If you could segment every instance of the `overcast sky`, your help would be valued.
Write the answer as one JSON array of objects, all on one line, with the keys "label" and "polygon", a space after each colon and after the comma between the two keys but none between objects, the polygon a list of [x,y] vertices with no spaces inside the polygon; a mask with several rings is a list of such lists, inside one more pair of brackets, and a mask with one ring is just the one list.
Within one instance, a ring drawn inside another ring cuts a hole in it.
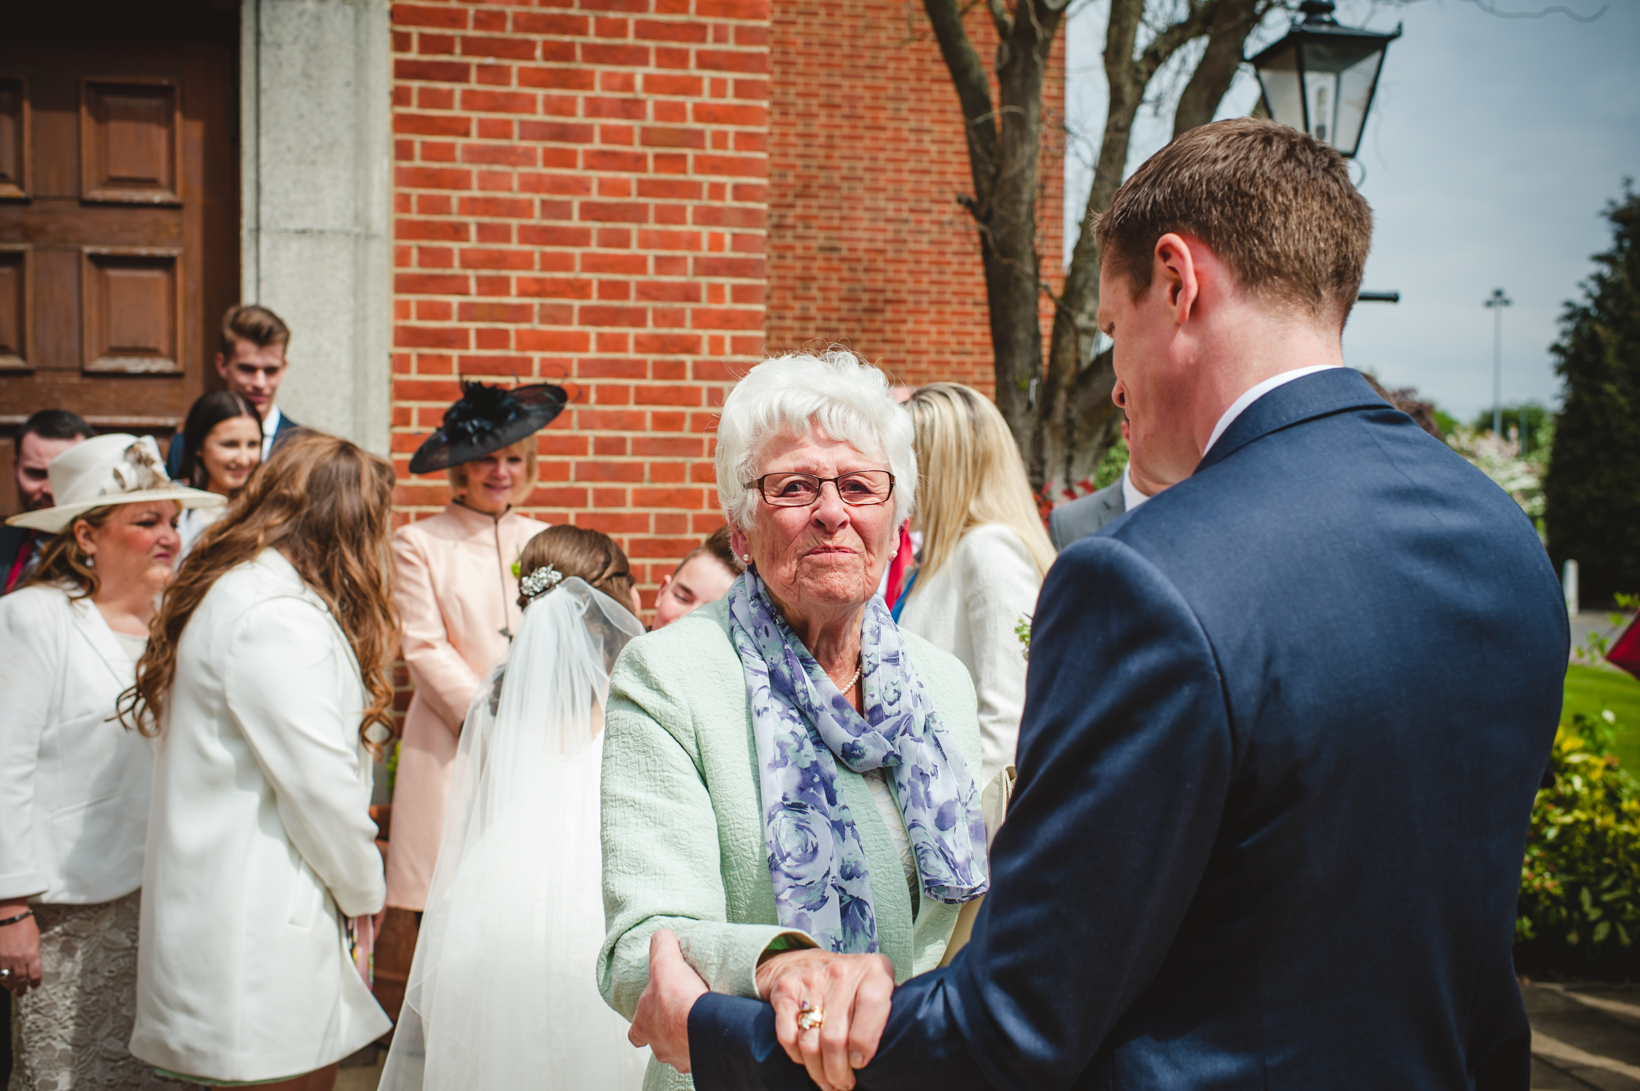
[{"label": "overcast sky", "polygon": [[[1503,396],[1506,404],[1529,400],[1555,405],[1560,391],[1549,351],[1562,307],[1593,268],[1588,256],[1609,247],[1610,234],[1601,209],[1621,193],[1624,176],[1640,177],[1640,0],[1486,0],[1499,11],[1532,12],[1559,5],[1586,16],[1607,8],[1598,19],[1582,24],[1557,13],[1534,19],[1500,19],[1467,0],[1420,0],[1407,4],[1343,0],[1339,22],[1386,31],[1403,21],[1405,35],[1390,46],[1354,177],[1376,212],[1375,238],[1364,287],[1402,292],[1400,304],[1358,304],[1345,331],[1345,359],[1395,386],[1413,386],[1453,415],[1467,420],[1492,403],[1493,323],[1482,302],[1499,286],[1515,301],[1503,317]],[[1068,109],[1071,127],[1096,141],[1103,125],[1106,95],[1101,57],[1107,4],[1093,0],[1070,23]],[[1171,103],[1142,113],[1128,169],[1164,145],[1171,132]],[[1073,239],[1087,190],[1087,170],[1074,154],[1067,165],[1067,234]],[[1244,70],[1221,108],[1220,117],[1246,115],[1257,99],[1256,82]],[[1250,42],[1249,53],[1284,33],[1284,22]]]}]

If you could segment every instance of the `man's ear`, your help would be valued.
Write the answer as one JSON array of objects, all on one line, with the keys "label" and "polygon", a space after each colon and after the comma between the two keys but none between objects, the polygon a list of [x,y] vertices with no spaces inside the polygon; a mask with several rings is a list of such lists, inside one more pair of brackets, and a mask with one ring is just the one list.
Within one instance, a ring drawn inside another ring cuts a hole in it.
[{"label": "man's ear", "polygon": [[225,354],[219,351],[214,355],[214,365],[219,375],[226,380],[227,377],[227,363]]},{"label": "man's ear", "polygon": [[1166,303],[1177,325],[1183,325],[1191,316],[1200,293],[1200,288],[1194,256],[1189,242],[1180,235],[1169,232],[1158,238],[1154,251],[1153,281],[1159,282],[1165,292]]},{"label": "man's ear", "polygon": [[665,594],[667,588],[672,581],[672,575],[668,574],[663,577],[659,585],[657,592],[657,602],[660,596]]}]

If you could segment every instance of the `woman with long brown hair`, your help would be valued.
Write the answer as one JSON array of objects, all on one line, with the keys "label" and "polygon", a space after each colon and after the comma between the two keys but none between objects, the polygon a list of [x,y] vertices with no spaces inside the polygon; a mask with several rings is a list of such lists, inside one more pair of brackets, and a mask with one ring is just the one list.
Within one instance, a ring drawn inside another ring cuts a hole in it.
[{"label": "woman with long brown hair", "polygon": [[[230,501],[236,497],[261,461],[262,435],[260,418],[249,401],[232,390],[206,392],[191,406],[183,428],[185,478],[192,487],[220,495]],[[179,564],[209,526],[226,514],[226,507],[186,509],[179,520],[178,529],[182,542]]]},{"label": "woman with long brown hair", "polygon": [[339,1060],[381,1036],[391,1025],[347,955],[348,921],[376,913],[384,903],[384,875],[368,813],[373,755],[389,735],[390,667],[398,642],[388,552],[394,474],[387,463],[342,439],[309,432],[284,443],[182,565],[161,610],[122,715],[157,742],[144,878],[136,1024],[131,1052],[171,1074],[197,1083],[254,1082],[292,1091],[328,1091]]}]

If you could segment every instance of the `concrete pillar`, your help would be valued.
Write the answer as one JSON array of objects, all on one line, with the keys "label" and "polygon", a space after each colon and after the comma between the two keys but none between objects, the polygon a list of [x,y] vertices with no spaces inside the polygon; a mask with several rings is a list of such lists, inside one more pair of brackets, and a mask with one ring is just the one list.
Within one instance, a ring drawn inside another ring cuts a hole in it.
[{"label": "concrete pillar", "polygon": [[390,211],[391,179],[389,6],[386,0],[242,0],[242,300],[272,307],[291,327],[290,368],[279,393],[279,407],[297,422],[349,438],[377,454],[388,454],[391,383]]}]

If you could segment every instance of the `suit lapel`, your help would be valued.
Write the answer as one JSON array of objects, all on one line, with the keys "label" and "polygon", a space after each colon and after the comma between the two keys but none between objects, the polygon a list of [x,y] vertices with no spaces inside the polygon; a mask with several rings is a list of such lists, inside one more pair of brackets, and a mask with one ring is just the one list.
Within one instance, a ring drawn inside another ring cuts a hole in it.
[{"label": "suit lapel", "polygon": [[1393,410],[1353,368],[1339,367],[1311,374],[1284,384],[1258,398],[1242,412],[1201,460],[1194,472],[1198,473],[1224,460],[1246,445],[1264,436],[1307,420],[1355,409],[1371,408]]},{"label": "suit lapel", "polygon": [[106,621],[88,597],[71,600],[70,605],[75,629],[88,644],[95,650],[117,681],[124,683],[129,680],[132,664],[130,658],[111,630]]}]

